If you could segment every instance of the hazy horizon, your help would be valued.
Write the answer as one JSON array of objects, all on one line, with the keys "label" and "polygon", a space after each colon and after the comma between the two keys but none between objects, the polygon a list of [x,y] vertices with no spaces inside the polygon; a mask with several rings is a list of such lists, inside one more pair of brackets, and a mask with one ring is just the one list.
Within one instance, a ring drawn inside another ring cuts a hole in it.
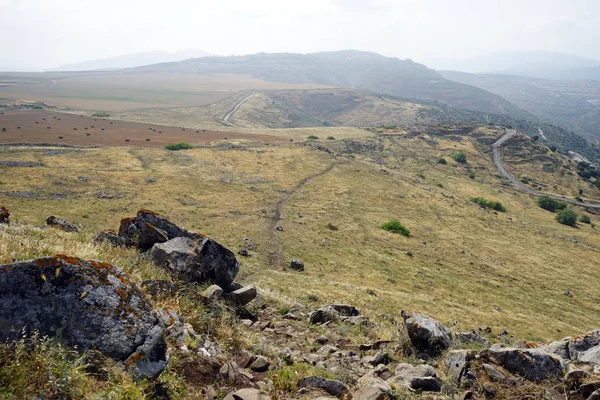
[{"label": "hazy horizon", "polygon": [[264,52],[285,52],[304,53],[350,49],[373,51],[387,56],[412,59],[426,64],[433,59],[466,59],[481,55],[503,51],[551,51],[600,60],[600,49],[596,44],[600,38],[600,2],[577,0],[566,3],[560,0],[543,1],[534,0],[524,4],[515,0],[474,2],[467,0],[448,2],[440,0],[364,0],[308,0],[304,2],[258,0],[247,2],[224,0],[217,5],[204,1],[173,0],[168,8],[156,1],[138,1],[120,2],[108,0],[101,4],[69,0],[0,0],[0,23],[5,33],[1,38],[0,70],[45,70],[68,64],[152,51],[172,52],[187,49],[201,49],[214,55],[234,55]]}]

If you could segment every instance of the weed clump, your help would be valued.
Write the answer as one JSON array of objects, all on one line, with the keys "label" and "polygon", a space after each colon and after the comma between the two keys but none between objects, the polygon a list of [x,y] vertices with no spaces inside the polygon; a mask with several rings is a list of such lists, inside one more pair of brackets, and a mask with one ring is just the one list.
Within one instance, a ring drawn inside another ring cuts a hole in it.
[{"label": "weed clump", "polygon": [[110,114],[109,114],[105,112],[95,112],[95,113],[91,115],[94,117],[99,117],[101,118],[110,117]]},{"label": "weed clump", "polygon": [[410,231],[399,221],[395,219],[381,225],[381,228],[387,231],[407,237],[410,237]]},{"label": "weed clump", "polygon": [[193,147],[191,144],[183,142],[178,142],[180,143],[170,144],[166,145],[165,148],[167,150],[176,151],[181,150],[192,149]]},{"label": "weed clump", "polygon": [[480,207],[485,208],[493,209],[493,210],[501,212],[506,212],[506,209],[500,202],[496,201],[489,201],[484,199],[484,198],[479,197],[475,197],[470,200],[480,206]]},{"label": "weed clump", "polygon": [[467,162],[466,154],[465,153],[461,151],[452,155],[452,159],[457,162],[459,163],[463,163],[463,164]]},{"label": "weed clump", "polygon": [[437,160],[437,163],[440,164],[445,165],[447,164],[447,160],[443,157],[439,157]]},{"label": "weed clump", "polygon": [[319,137],[314,135],[310,135],[306,138],[309,140],[318,140],[319,138]]}]

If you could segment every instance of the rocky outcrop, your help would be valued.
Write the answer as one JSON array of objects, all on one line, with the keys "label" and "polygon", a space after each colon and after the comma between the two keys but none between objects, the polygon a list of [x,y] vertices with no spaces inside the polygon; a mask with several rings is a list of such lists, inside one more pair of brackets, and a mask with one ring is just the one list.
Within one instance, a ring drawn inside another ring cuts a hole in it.
[{"label": "rocky outcrop", "polygon": [[338,304],[331,304],[313,311],[308,315],[308,319],[310,323],[317,324],[321,324],[334,321],[341,320],[347,320],[350,318],[359,316],[360,312],[354,307],[350,305]]},{"label": "rocky outcrop", "polygon": [[501,347],[496,345],[483,351],[482,356],[493,363],[497,364],[504,368],[510,372],[521,376],[528,380],[535,381],[539,381],[563,376],[563,366],[560,357],[546,352],[541,349],[519,349],[512,347]]},{"label": "rocky outcrop", "polygon": [[10,340],[19,336],[23,330],[27,333],[38,331],[43,335],[60,338],[66,345],[76,347],[80,351],[95,349],[127,366],[137,378],[157,376],[166,367],[168,356],[165,341],[165,327],[159,320],[151,304],[144,293],[124,272],[110,264],[59,255],[54,257],[48,257],[0,266],[0,340]]},{"label": "rocky outcrop", "polygon": [[0,207],[0,224],[9,224],[9,221],[10,213],[8,209],[4,207]]},{"label": "rocky outcrop", "polygon": [[223,287],[228,287],[236,277],[239,270],[239,265],[233,253],[223,246],[211,239],[204,237],[193,239],[186,237],[178,237],[164,242],[154,244],[150,251],[149,255],[154,262],[167,270],[179,279],[186,282],[213,283]]},{"label": "rocky outcrop", "polygon": [[126,247],[131,247],[135,244],[130,240],[126,238],[122,237],[118,235],[112,230],[107,229],[100,232],[94,237],[93,241],[97,244],[108,243],[115,246]]},{"label": "rocky outcrop", "polygon": [[402,314],[411,343],[417,354],[422,354],[434,357],[440,355],[442,352],[451,347],[452,343],[452,335],[449,329],[444,325],[438,321],[424,314],[412,314],[402,310]]},{"label": "rocky outcrop", "polygon": [[413,389],[411,390],[423,391],[440,392],[442,385],[442,381],[437,376],[436,370],[431,366],[426,364],[415,366],[405,363],[397,365],[395,376],[388,381]]},{"label": "rocky outcrop", "polygon": [[48,226],[55,227],[60,229],[66,232],[72,232],[74,233],[79,232],[79,228],[75,225],[63,219],[60,219],[54,216],[51,216],[47,218],[46,222]]}]

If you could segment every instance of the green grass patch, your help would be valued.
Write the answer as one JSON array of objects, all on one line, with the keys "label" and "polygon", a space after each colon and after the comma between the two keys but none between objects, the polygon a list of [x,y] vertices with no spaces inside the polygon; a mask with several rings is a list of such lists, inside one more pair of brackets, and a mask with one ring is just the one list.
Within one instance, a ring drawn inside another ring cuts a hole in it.
[{"label": "green grass patch", "polygon": [[192,149],[193,147],[191,144],[183,142],[178,142],[180,143],[170,144],[166,145],[165,148],[167,150],[176,151],[181,150]]},{"label": "green grass patch", "polygon": [[95,113],[91,115],[94,117],[98,117],[103,118],[110,117],[110,114],[109,114],[105,112],[95,112]]},{"label": "green grass patch", "polygon": [[506,209],[500,202],[496,201],[490,201],[483,199],[485,198],[477,197],[473,197],[475,198],[471,198],[471,201],[479,205],[480,207],[485,208],[493,209],[493,210],[501,212],[506,212]]},{"label": "green grass patch", "polygon": [[387,231],[407,237],[410,237],[410,231],[399,221],[395,219],[381,225],[381,228]]}]

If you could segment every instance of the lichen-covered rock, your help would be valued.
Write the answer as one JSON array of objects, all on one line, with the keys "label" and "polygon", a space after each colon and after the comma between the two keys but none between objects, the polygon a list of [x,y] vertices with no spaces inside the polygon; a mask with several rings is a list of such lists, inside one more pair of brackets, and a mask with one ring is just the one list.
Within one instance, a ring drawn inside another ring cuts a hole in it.
[{"label": "lichen-covered rock", "polygon": [[413,314],[403,311],[402,316],[405,321],[408,334],[412,345],[415,349],[417,353],[423,353],[433,357],[440,355],[445,350],[451,347],[452,343],[452,335],[449,329],[444,325],[438,321],[424,314]]},{"label": "lichen-covered rock", "polygon": [[475,354],[469,350],[450,350],[444,355],[443,363],[446,375],[456,386],[460,387],[461,384],[469,369],[469,362],[475,358]]},{"label": "lichen-covered rock", "polygon": [[322,389],[328,393],[335,396],[339,396],[345,393],[349,392],[349,387],[342,382],[337,380],[323,378],[318,376],[309,376],[303,378],[298,382],[298,386],[302,388],[307,387],[318,388]]},{"label": "lichen-covered rock", "polygon": [[491,348],[482,351],[481,355],[488,360],[499,365],[511,373],[517,374],[531,381],[538,381],[563,376],[563,368],[561,358],[553,354],[548,353],[540,349],[519,349],[512,347],[501,348],[501,347],[492,346]]},{"label": "lichen-covered rock", "polygon": [[580,360],[580,355],[586,352],[592,348],[600,345],[600,330],[594,330],[589,332],[584,335],[572,338],[568,344],[568,352],[571,360]]},{"label": "lichen-covered rock", "polygon": [[19,337],[23,329],[27,334],[37,330],[43,335],[60,338],[66,345],[75,346],[81,351],[95,349],[112,358],[125,364],[137,378],[157,376],[167,365],[168,355],[165,340],[165,327],[159,320],[150,302],[141,290],[124,272],[110,264],[91,260],[84,260],[62,255],[0,266],[0,340],[11,340]]},{"label": "lichen-covered rock", "polygon": [[75,232],[73,233],[79,232],[79,228],[75,225],[63,219],[60,219],[54,216],[50,216],[46,221],[47,225],[54,227],[56,227],[66,232]]},{"label": "lichen-covered rock", "polygon": [[213,283],[222,287],[228,287],[236,277],[239,270],[239,265],[233,253],[223,246],[213,240],[206,237],[196,240],[186,237],[177,237],[162,243],[156,243],[149,252],[150,256],[156,264],[164,268],[181,280],[188,282]]},{"label": "lichen-covered rock", "polygon": [[4,207],[0,207],[0,224],[9,224],[9,221],[10,213],[8,209]]},{"label": "lichen-covered rock", "polygon": [[126,247],[131,247],[135,244],[130,240],[124,237],[119,236],[112,230],[107,229],[100,232],[95,236],[93,240],[95,244],[109,243],[115,246]]}]

